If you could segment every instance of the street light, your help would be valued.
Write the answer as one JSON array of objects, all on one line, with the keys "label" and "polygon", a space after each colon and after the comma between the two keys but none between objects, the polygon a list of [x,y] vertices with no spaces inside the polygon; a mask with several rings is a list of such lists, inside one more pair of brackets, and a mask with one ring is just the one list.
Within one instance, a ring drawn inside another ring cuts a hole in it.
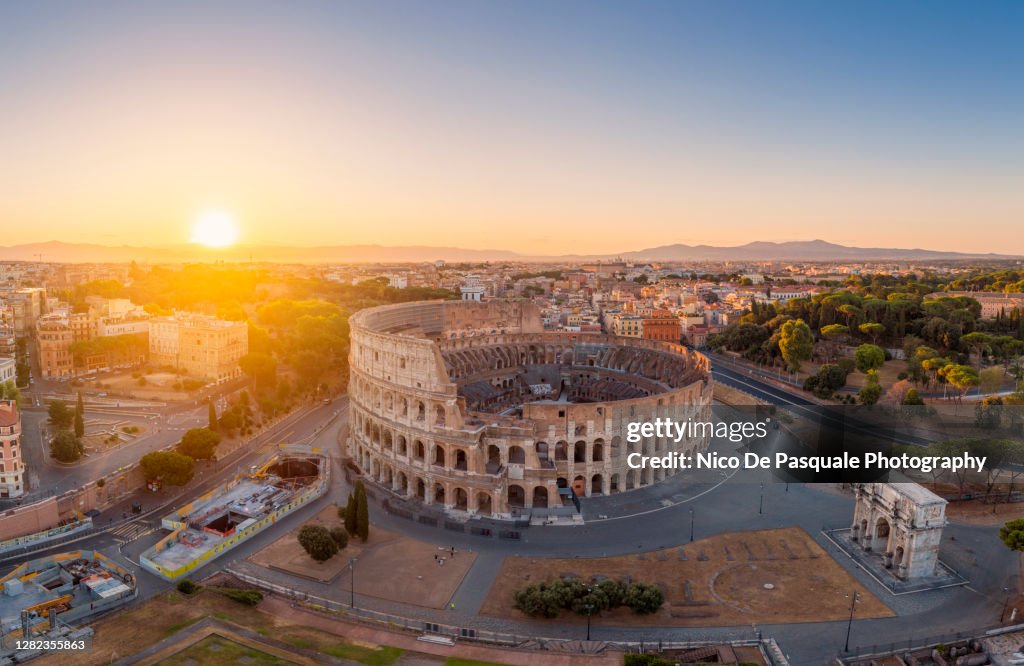
[{"label": "street light", "polygon": [[856,604],[859,600],[859,592],[855,591],[851,599],[850,613],[845,645],[844,652],[849,652],[849,644],[852,627],[852,622],[854,615]]},{"label": "street light", "polygon": [[690,539],[691,544],[694,540],[694,508],[690,506],[689,511],[691,520]]},{"label": "street light", "polygon": [[352,609],[355,609],[354,576],[354,566],[358,558],[352,557],[349,562],[350,574],[350,605]]},{"label": "street light", "polygon": [[591,617],[593,608],[593,604],[586,604],[587,616],[587,641],[591,641]]},{"label": "street light", "polygon": [[764,482],[760,482],[760,491],[759,510],[759,514],[763,514],[763,500]]}]

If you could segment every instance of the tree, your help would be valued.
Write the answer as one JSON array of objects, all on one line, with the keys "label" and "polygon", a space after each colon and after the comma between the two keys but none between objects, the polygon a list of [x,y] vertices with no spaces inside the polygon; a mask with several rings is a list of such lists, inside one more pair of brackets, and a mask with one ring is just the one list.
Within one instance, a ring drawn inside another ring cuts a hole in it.
[{"label": "tree", "polygon": [[73,463],[80,459],[83,451],[80,440],[69,430],[60,430],[52,440],[50,444],[51,452],[51,456],[57,460],[64,463]]},{"label": "tree", "polygon": [[357,504],[354,494],[350,492],[343,516],[345,528],[350,535],[355,535],[357,530]]},{"label": "tree", "polygon": [[827,341],[826,347],[828,350],[828,359],[833,360],[839,355],[838,353],[850,331],[848,326],[841,324],[830,324],[820,329],[821,336]]},{"label": "tree", "polygon": [[959,342],[968,349],[971,356],[977,356],[979,364],[979,366],[985,351],[990,348],[993,341],[992,336],[981,332],[972,332],[960,337]]},{"label": "tree", "polygon": [[257,391],[272,389],[275,385],[277,369],[277,361],[268,353],[251,352],[239,358],[239,366],[243,372],[251,377],[254,382],[254,386]]},{"label": "tree", "polygon": [[21,401],[21,393],[14,380],[8,380],[0,385],[0,399],[7,400],[11,400],[19,404]]},{"label": "tree", "polygon": [[990,396],[985,398],[975,406],[975,424],[978,428],[990,430],[998,428],[1001,425],[1003,409],[1003,400],[997,396]]},{"label": "tree", "polygon": [[885,327],[883,324],[874,322],[867,322],[859,325],[858,329],[861,333],[870,337],[873,344],[877,344],[878,337],[885,332]]},{"label": "tree", "polygon": [[339,550],[344,549],[348,544],[348,534],[344,527],[338,526],[340,527],[330,528],[330,536],[338,546]]},{"label": "tree", "polygon": [[70,429],[73,423],[73,413],[69,410],[64,402],[60,400],[52,400],[48,407],[48,412],[49,422],[59,430],[65,430]]},{"label": "tree", "polygon": [[368,539],[369,525],[368,506],[365,488],[362,480],[357,481],[355,498],[356,502],[356,532],[360,539],[364,542]]},{"label": "tree", "polygon": [[917,388],[910,388],[907,392],[903,400],[902,405],[909,406],[922,406],[925,404],[923,399],[919,395]]},{"label": "tree", "polygon": [[215,432],[219,430],[218,418],[217,416],[216,407],[212,398],[208,399],[208,429]]},{"label": "tree", "polygon": [[83,437],[85,433],[84,416],[84,408],[82,394],[79,390],[77,397],[76,407],[74,413],[74,433],[77,439]]},{"label": "tree", "polygon": [[1008,522],[1000,528],[999,536],[1003,543],[1012,550],[1019,551],[1024,551],[1024,518],[1019,518]]},{"label": "tree", "polygon": [[1004,372],[1002,366],[993,366],[980,370],[978,374],[980,390],[983,394],[994,393],[999,389],[1003,382]]},{"label": "tree", "polygon": [[801,319],[787,321],[781,326],[778,344],[783,358],[792,372],[799,372],[802,362],[809,360],[813,353],[813,335],[807,324]]},{"label": "tree", "polygon": [[178,451],[182,454],[197,460],[202,459],[210,459],[214,458],[215,450],[221,439],[220,434],[208,428],[192,428],[185,433],[178,446]]},{"label": "tree", "polygon": [[875,405],[881,397],[882,391],[878,378],[877,370],[872,370],[867,371],[867,381],[861,389],[858,395],[861,403],[865,405]]},{"label": "tree", "polygon": [[977,371],[969,365],[951,364],[942,368],[939,373],[945,380],[959,391],[962,397],[968,392],[971,387],[979,384],[979,379]]},{"label": "tree", "polygon": [[854,357],[857,369],[864,373],[880,368],[885,363],[885,351],[879,346],[872,344],[864,344],[857,347]]},{"label": "tree", "polygon": [[339,550],[338,544],[332,537],[327,528],[320,525],[308,524],[301,528],[297,537],[300,544],[310,557],[319,562],[323,562],[334,556]]},{"label": "tree", "polygon": [[194,470],[194,461],[191,457],[171,451],[156,451],[145,454],[140,461],[140,465],[147,479],[161,480],[165,485],[176,486],[184,486],[193,478]]}]

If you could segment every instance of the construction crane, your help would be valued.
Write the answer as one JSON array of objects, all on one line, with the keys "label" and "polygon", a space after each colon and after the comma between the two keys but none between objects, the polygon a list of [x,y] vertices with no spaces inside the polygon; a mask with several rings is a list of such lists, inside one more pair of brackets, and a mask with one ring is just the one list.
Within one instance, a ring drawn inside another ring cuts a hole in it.
[{"label": "construction crane", "polygon": [[[22,628],[19,635],[24,638],[31,638],[34,634],[34,629],[47,621],[33,622],[37,618],[42,617],[45,611],[51,628],[55,627],[57,614],[68,610],[74,595],[64,595],[23,609],[20,615]],[[11,635],[17,636],[19,631],[15,630]]]}]

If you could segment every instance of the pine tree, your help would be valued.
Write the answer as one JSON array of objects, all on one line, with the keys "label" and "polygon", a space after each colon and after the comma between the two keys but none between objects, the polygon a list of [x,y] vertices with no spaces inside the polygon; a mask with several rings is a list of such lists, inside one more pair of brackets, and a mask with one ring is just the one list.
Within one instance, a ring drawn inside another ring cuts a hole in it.
[{"label": "pine tree", "polygon": [[349,534],[355,535],[357,527],[357,508],[355,496],[350,492],[345,509],[344,518],[344,525]]},{"label": "pine tree", "polygon": [[365,487],[361,479],[357,483],[355,500],[357,507],[356,524],[357,534],[364,543],[368,539],[369,526],[368,505]]},{"label": "pine tree", "polygon": [[84,436],[85,431],[84,420],[84,407],[82,393],[78,392],[75,412],[74,417],[74,431],[76,438],[80,438]]},{"label": "pine tree", "polygon": [[208,401],[208,411],[209,429],[214,431],[218,431],[218,419],[215,406],[212,397]]}]

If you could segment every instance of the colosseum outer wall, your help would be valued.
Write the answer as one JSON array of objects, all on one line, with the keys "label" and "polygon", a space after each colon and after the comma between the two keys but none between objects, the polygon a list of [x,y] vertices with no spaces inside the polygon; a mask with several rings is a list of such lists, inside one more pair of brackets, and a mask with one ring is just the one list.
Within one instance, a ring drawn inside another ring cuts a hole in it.
[{"label": "colosseum outer wall", "polygon": [[[526,301],[471,303],[437,301],[387,306],[358,312],[351,320],[350,384],[351,426],[349,453],[369,478],[399,495],[467,514],[509,518],[561,505],[570,488],[580,497],[622,492],[661,481],[669,470],[632,470],[625,464],[628,453],[693,452],[706,449],[707,440],[646,440],[640,444],[627,444],[624,435],[627,423],[661,418],[709,420],[711,385],[706,358],[678,345],[612,336],[543,332],[537,308]],[[585,402],[552,401],[523,391],[525,381],[542,381],[559,388],[586,382],[596,386],[608,385],[626,394],[625,398]],[[466,395],[474,390],[498,401],[494,412],[469,407]],[[501,410],[501,399],[523,403]]]}]

